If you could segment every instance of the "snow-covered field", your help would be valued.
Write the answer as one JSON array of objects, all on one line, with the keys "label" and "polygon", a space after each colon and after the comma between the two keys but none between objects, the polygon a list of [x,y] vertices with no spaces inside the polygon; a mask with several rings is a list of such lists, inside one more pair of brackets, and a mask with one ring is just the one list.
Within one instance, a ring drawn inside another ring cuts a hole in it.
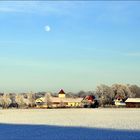
[{"label": "snow-covered field", "polygon": [[69,139],[74,140],[121,140],[125,139],[130,140],[140,140],[140,109],[47,109],[22,109],[16,110],[18,109],[12,109],[14,110],[8,109],[10,110],[0,110],[0,140],[57,140],[65,140]]}]

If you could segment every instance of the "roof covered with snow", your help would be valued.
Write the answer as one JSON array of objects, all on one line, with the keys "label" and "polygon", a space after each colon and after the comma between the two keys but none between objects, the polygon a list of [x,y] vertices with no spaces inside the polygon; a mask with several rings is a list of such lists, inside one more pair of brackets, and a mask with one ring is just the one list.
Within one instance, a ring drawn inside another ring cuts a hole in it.
[{"label": "roof covered with snow", "polygon": [[[50,101],[53,102],[80,102],[84,99],[82,98],[64,98],[54,97],[50,97]],[[45,102],[45,97],[40,97],[42,98],[39,98],[35,101],[38,102]]]},{"label": "roof covered with snow", "polygon": [[126,102],[131,102],[140,103],[140,98],[129,98],[124,102],[128,103]]}]

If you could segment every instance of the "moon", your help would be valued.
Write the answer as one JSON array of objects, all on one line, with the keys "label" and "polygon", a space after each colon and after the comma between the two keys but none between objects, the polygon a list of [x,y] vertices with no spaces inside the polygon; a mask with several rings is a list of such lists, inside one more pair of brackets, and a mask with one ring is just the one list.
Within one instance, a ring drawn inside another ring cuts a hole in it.
[{"label": "moon", "polygon": [[48,32],[52,31],[51,30],[50,26],[48,25],[45,26],[45,31]]}]

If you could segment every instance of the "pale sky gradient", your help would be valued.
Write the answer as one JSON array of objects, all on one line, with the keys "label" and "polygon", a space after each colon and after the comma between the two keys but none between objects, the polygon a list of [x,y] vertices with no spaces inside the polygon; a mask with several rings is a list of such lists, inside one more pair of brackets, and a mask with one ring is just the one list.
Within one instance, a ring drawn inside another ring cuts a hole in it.
[{"label": "pale sky gradient", "polygon": [[47,1],[32,1],[28,2],[26,1],[4,2],[4,1],[0,3],[0,91],[12,92],[41,91],[59,91],[62,87],[66,92],[71,91],[76,92],[80,90],[94,90],[97,85],[102,84],[110,85],[114,83],[123,83],[136,84],[140,85],[140,7],[140,1],[119,1],[121,2],[111,1],[106,2],[100,1],[78,1],[80,2],[72,1],[55,1],[51,2]]}]

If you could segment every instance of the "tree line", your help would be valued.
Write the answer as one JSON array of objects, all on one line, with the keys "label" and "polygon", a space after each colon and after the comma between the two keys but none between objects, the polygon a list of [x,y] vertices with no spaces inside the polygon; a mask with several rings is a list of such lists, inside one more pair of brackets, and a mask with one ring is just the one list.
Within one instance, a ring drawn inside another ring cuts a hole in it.
[{"label": "tree line", "polygon": [[[97,86],[95,90],[96,91],[80,91],[77,93],[70,92],[66,93],[66,97],[77,98],[77,97],[81,97],[83,98],[88,95],[92,95],[95,96],[99,103],[99,106],[112,105],[114,100],[115,99],[120,96],[121,97],[125,100],[130,97],[133,98],[140,98],[140,87],[136,85],[132,85],[126,84],[128,85],[116,84],[111,85],[113,86],[109,86],[102,84],[98,86]],[[50,95],[45,92],[39,92],[37,93],[26,93],[18,94],[12,93],[8,94],[0,93],[0,107],[3,108],[8,108],[12,107],[19,108],[34,108],[36,105],[35,101],[36,99],[41,97],[45,97],[45,100],[46,104],[51,104],[50,101]],[[52,93],[51,96],[58,96],[58,93]]]},{"label": "tree line", "polygon": [[119,98],[117,97],[121,97],[124,101],[128,98],[140,98],[140,87],[136,85],[132,85],[126,84],[127,85],[119,84],[114,84],[111,86],[109,86],[102,84],[98,86],[97,86],[95,91],[91,92],[92,91],[87,92],[81,91],[77,94],[80,98],[81,96],[84,97],[86,95],[94,95],[97,99],[99,103],[99,106],[112,105],[113,105],[114,101],[114,99]]}]

